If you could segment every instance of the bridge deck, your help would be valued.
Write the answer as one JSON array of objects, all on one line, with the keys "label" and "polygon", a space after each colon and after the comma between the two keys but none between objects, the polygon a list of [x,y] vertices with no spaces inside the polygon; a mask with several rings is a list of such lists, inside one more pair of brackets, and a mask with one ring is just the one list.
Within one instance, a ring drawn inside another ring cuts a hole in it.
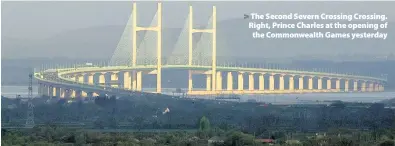
[{"label": "bridge deck", "polygon": [[[134,67],[124,66],[98,67],[91,67],[73,68],[59,69],[55,70],[55,74],[51,75],[54,71],[47,70],[42,73],[35,73],[35,78],[39,80],[44,83],[49,83],[55,86],[65,86],[69,88],[77,89],[82,90],[86,92],[92,92],[100,94],[127,95],[146,94],[146,93],[119,88],[111,87],[107,87],[96,85],[91,85],[77,82],[68,78],[64,77],[64,75],[72,74],[85,73],[110,72],[139,70],[137,71],[152,71],[156,69],[156,66],[152,65],[145,66],[138,66]],[[318,76],[332,78],[340,78],[361,80],[365,80],[377,82],[386,82],[386,79],[380,78],[353,75],[341,74],[328,73],[320,72],[314,72],[291,70],[278,70],[274,69],[254,68],[228,67],[224,67],[218,66],[216,71],[241,72],[253,72],[258,73],[281,74],[295,75],[308,76]],[[299,90],[263,90],[262,91],[256,90],[241,90],[243,91],[233,90],[229,91],[225,90],[221,91],[191,91],[186,94],[193,95],[232,94],[276,94],[280,93],[284,94],[289,93],[306,93],[329,92],[341,92],[337,89],[303,90]],[[199,66],[177,65],[163,65],[162,68],[165,69],[182,69],[189,70],[206,71],[210,71],[211,66]]]}]

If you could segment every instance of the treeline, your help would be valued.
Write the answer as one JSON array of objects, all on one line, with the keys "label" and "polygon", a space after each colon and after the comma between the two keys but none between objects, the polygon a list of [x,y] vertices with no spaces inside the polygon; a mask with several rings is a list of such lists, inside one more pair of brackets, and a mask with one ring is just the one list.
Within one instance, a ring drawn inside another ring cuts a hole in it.
[{"label": "treeline", "polygon": [[114,146],[112,145],[129,146],[201,146],[205,145],[218,146],[261,146],[270,144],[292,146],[310,146],[314,145],[329,146],[348,146],[367,145],[372,146],[376,145],[381,146],[394,146],[395,129],[391,129],[372,131],[367,131],[343,129],[334,129],[319,134],[301,133],[284,134],[283,136],[269,136],[265,139],[257,137],[252,134],[247,134],[235,129],[225,130],[218,128],[202,128],[195,132],[178,131],[168,132],[115,132],[93,131],[82,129],[64,128],[53,126],[45,126],[41,127],[35,127],[31,129],[1,129],[2,138],[1,145],[38,145],[42,146],[59,145],[77,145],[75,146],[89,145]]},{"label": "treeline", "polygon": [[[212,125],[225,129],[236,128],[247,133],[254,133],[258,135],[274,129],[286,131],[315,132],[323,131],[333,128],[346,128],[372,130],[386,128],[390,128],[395,126],[394,110],[384,107],[384,105],[379,103],[368,105],[358,106],[340,102],[335,103],[330,106],[322,105],[287,106],[263,105],[256,103],[239,103],[220,101],[192,100],[164,97],[126,97],[119,99],[112,97],[98,98],[94,101],[89,103],[85,103],[81,101],[70,103],[61,100],[55,104],[50,104],[36,103],[34,111],[35,117],[35,122],[39,124],[74,123],[82,123],[86,125],[86,128],[139,129],[196,129],[199,121],[199,117],[206,116]],[[26,117],[26,106],[22,103],[12,109],[6,108],[8,106],[2,106],[2,123],[14,124],[17,123],[23,124]]]}]

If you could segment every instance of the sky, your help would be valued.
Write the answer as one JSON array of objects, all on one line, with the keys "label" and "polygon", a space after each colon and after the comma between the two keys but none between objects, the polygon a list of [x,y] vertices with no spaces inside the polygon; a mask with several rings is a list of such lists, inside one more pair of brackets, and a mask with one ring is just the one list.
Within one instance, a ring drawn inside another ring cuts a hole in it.
[{"label": "sky", "polygon": [[[47,1],[36,2],[18,1],[3,1],[1,10],[2,12],[2,38],[7,38],[15,40],[26,40],[26,43],[44,41],[49,38],[55,37],[56,35],[81,29],[106,26],[125,26],[132,11],[132,2],[124,1],[113,2],[93,1],[79,2],[65,1],[61,2]],[[213,4],[217,6],[218,21],[220,21],[243,18],[243,14],[257,12],[284,13],[295,12],[309,14],[316,14],[320,12],[325,12],[330,13],[339,12],[348,13],[352,12],[367,13],[377,13],[386,14],[390,23],[394,22],[395,14],[393,7],[395,2],[291,2],[286,2],[163,2],[163,27],[172,28],[182,28],[185,22],[188,10],[188,5],[193,5],[195,14],[194,21],[195,25],[201,25],[206,24],[211,12]],[[149,24],[153,16],[156,7],[155,2],[138,2],[138,20],[141,25]],[[381,52],[382,54],[394,52],[394,50],[387,49]],[[13,47],[2,48],[3,50],[14,49]],[[303,50],[300,54],[294,55],[303,55]]]},{"label": "sky", "polygon": [[[20,1],[14,2],[10,1],[2,2],[2,18],[3,36],[18,38],[41,38],[48,37],[57,33],[75,29],[108,25],[125,25],[132,10],[132,2],[124,1],[113,2],[97,1],[76,2],[70,1],[57,2],[46,1],[36,2]],[[163,7],[164,18],[164,26],[171,27],[182,27],[187,14],[188,10],[188,5],[193,4],[195,14],[201,15],[201,17],[195,17],[195,23],[203,23],[211,12],[211,6],[217,4],[218,20],[224,20],[242,17],[244,13],[258,12],[262,10],[273,13],[280,12],[302,12],[306,13],[329,12],[337,12],[337,10],[344,12],[381,12],[387,14],[391,21],[395,15],[395,11],[390,3],[394,2],[299,2],[164,2]],[[150,21],[154,13],[155,3],[151,2],[145,2],[138,5],[139,14],[145,13],[145,16],[140,15],[143,22]],[[331,3],[331,5],[327,5],[324,3]]]}]

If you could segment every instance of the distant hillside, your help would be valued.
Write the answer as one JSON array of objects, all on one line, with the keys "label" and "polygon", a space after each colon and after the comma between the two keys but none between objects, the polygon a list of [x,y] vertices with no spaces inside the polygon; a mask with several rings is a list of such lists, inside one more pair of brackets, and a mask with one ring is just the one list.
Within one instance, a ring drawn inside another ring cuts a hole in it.
[{"label": "distant hillside", "polygon": [[[252,35],[253,29],[248,29],[248,20],[238,19],[234,19],[219,22],[217,28],[217,41],[218,56],[247,57],[280,58],[286,59],[293,58],[300,56],[304,58],[318,58],[323,59],[326,57],[341,55],[349,55],[348,57],[364,54],[373,56],[382,55],[387,55],[391,50],[394,54],[394,46],[390,43],[395,41],[395,37],[389,36],[386,41],[380,40],[343,40],[335,39],[331,40],[325,39],[312,39],[308,40],[296,39],[291,40],[277,39],[252,39]],[[50,56],[55,57],[85,58],[89,59],[98,58],[110,58],[115,50],[125,26],[103,26],[101,27],[93,27],[64,32],[44,40],[21,40],[13,38],[9,38],[6,36],[2,37],[2,57],[9,58],[40,57],[46,57]],[[163,55],[167,55],[172,52],[180,34],[182,28],[164,28],[162,33],[163,43]],[[389,29],[382,30],[394,35],[395,30],[392,23],[389,23]],[[280,32],[285,30],[278,30],[272,29],[273,32]],[[306,30],[288,30],[286,31],[304,31]],[[320,29],[323,31],[336,31],[334,30],[328,30]],[[185,37],[184,41],[188,40]]]},{"label": "distant hillside", "polygon": [[375,75],[373,76],[387,75],[388,83],[386,86],[386,89],[395,89],[395,67],[394,69],[395,60],[379,61],[357,61],[337,62],[318,60],[319,59],[315,60],[310,60],[294,61],[291,66],[299,68],[308,68],[312,69],[317,68],[317,69],[322,68],[327,68],[337,70],[340,72],[344,72],[353,73],[357,74],[370,76]]},{"label": "distant hillside", "polygon": [[[247,20],[239,19],[225,20],[218,23],[217,46],[217,53],[220,63],[224,61],[255,64],[258,63],[272,63],[285,64],[284,67],[289,68],[332,68],[349,72],[357,72],[363,74],[387,74],[390,81],[389,87],[394,87],[395,75],[393,67],[394,61],[370,61],[377,59],[373,56],[391,55],[385,52],[394,52],[395,48],[391,43],[395,42],[395,38],[390,35],[386,41],[378,40],[355,40],[351,41],[343,40],[279,40],[268,40],[252,39],[251,34],[253,30],[247,28],[248,24]],[[64,32],[43,40],[29,40],[13,38],[2,36],[2,84],[22,84],[27,82],[27,78],[15,78],[26,75],[34,68],[41,68],[43,64],[70,64],[76,62],[94,62],[99,60],[103,62],[108,62],[113,53],[124,30],[124,26],[104,26],[102,27],[93,27]],[[163,50],[163,56],[168,56],[174,51],[175,45],[182,30],[181,28],[164,28],[162,36],[163,40],[162,46]],[[389,28],[384,30],[390,34],[395,34],[395,28],[391,22]],[[354,60],[357,59],[362,62],[332,62],[338,60]],[[198,41],[199,34],[195,34],[194,41]],[[170,76],[180,77],[170,73]],[[182,80],[176,80],[183,84]],[[182,40],[186,41],[187,37]],[[209,54],[212,52],[205,52]],[[379,60],[386,60],[382,58]]]}]

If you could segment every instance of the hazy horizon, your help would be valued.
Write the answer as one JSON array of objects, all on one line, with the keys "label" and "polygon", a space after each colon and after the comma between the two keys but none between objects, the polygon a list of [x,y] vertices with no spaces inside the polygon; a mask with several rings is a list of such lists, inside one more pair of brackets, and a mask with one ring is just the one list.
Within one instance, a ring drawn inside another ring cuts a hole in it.
[{"label": "hazy horizon", "polygon": [[[218,37],[225,43],[229,43],[229,46],[222,46],[227,50],[219,50],[218,56],[281,58],[290,58],[294,57],[303,58],[307,57],[334,60],[340,56],[363,58],[367,56],[374,57],[383,57],[395,53],[395,49],[390,46],[394,39],[391,34],[394,30],[391,26],[395,15],[394,11],[390,5],[395,2],[273,2],[268,1],[264,2],[163,2],[163,28],[183,28],[187,15],[189,3],[194,7],[194,22],[195,26],[205,25],[212,10],[212,4],[217,6],[218,23],[222,25],[223,33],[219,32]],[[95,59],[99,58],[106,59],[110,58],[115,49],[132,10],[132,2],[125,1],[115,2],[52,2],[48,1],[42,2],[15,2],[7,1],[2,3],[2,59],[32,58],[67,57],[73,59]],[[386,30],[390,34],[386,40],[366,40],[361,41],[335,40],[316,41],[312,40],[262,40],[242,39],[235,36],[246,37],[245,31],[250,31],[242,18],[244,14],[248,14],[253,12],[283,13],[295,12],[309,14],[314,14],[318,12],[325,12],[330,13],[337,12],[348,13],[357,12],[386,14],[390,27]],[[137,5],[139,25],[148,25],[155,13],[155,2],[138,2]],[[173,43],[178,38],[168,38],[167,43]],[[178,36],[177,32],[170,31],[173,36]],[[237,51],[241,47],[243,45],[243,51]],[[236,32],[228,32],[232,29]]]}]

